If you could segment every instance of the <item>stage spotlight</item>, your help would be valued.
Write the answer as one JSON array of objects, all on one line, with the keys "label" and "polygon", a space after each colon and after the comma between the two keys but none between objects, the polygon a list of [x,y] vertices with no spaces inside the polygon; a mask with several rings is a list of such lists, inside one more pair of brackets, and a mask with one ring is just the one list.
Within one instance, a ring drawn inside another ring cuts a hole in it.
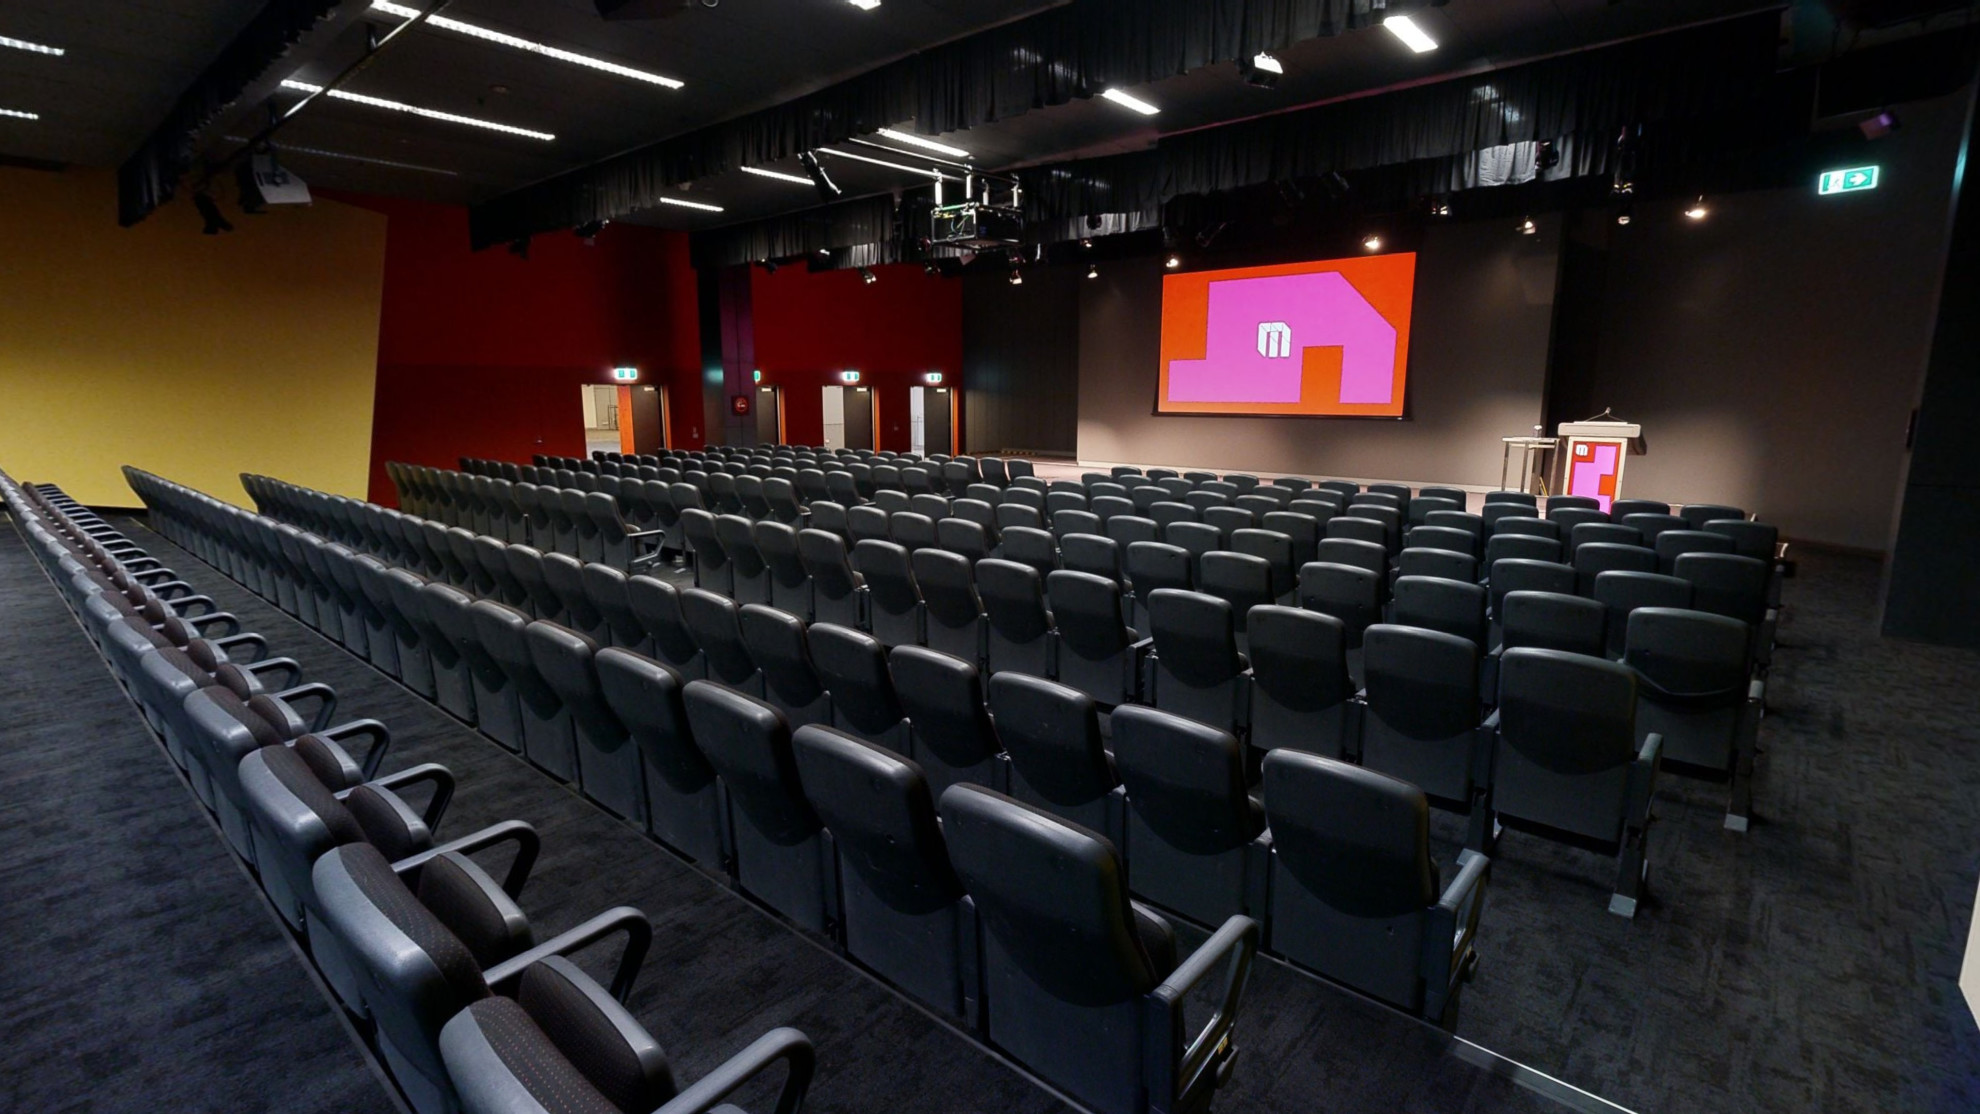
[{"label": "stage spotlight", "polygon": [[1097,268],[1097,264],[1090,264],[1085,277],[1090,280],[1099,278],[1099,273]]},{"label": "stage spotlight", "polygon": [[833,183],[814,151],[803,151],[798,156],[801,165],[822,200],[828,202],[837,199],[843,192],[842,188]]},{"label": "stage spotlight", "polygon": [[1886,109],[1860,122],[1858,126],[1866,139],[1875,140],[1883,138],[1901,129],[1902,123],[1896,112]]},{"label": "stage spotlight", "polygon": [[202,233],[209,236],[233,231],[234,227],[223,215],[217,203],[209,194],[202,192],[194,194],[193,199],[194,206],[204,222]]},{"label": "stage spotlight", "polygon": [[1080,247],[1084,250],[1090,250],[1092,246],[1092,242],[1091,239],[1082,239],[1080,242]]},{"label": "stage spotlight", "polygon": [[1693,203],[1684,210],[1684,215],[1694,221],[1700,221],[1706,218],[1709,212],[1706,206],[1703,195],[1699,195]]},{"label": "stage spotlight", "polygon": [[1164,264],[1165,268],[1173,270],[1180,267],[1181,261],[1180,256],[1174,253],[1170,253],[1166,258]]},{"label": "stage spotlight", "polygon": [[1429,207],[1429,214],[1434,217],[1448,217],[1451,213],[1451,208],[1447,199],[1438,198],[1432,200]]},{"label": "stage spotlight", "polygon": [[1633,221],[1633,204],[1626,199],[1617,209],[1614,222],[1619,226],[1627,226]]},{"label": "stage spotlight", "polygon": [[1014,264],[1009,273],[1008,281],[1012,286],[1023,285],[1023,278],[1020,269]]},{"label": "stage spotlight", "polygon": [[1283,65],[1274,57],[1268,53],[1260,52],[1248,60],[1240,63],[1240,72],[1247,84],[1257,87],[1269,89],[1276,85],[1284,72]]},{"label": "stage spotlight", "polygon": [[1526,235],[1533,235],[1537,233],[1537,225],[1530,215],[1523,218],[1521,222],[1516,226],[1516,230],[1521,234]]},{"label": "stage spotlight", "polygon": [[1378,234],[1372,233],[1363,238],[1362,245],[1365,250],[1372,252],[1379,251],[1384,243],[1382,237]]},{"label": "stage spotlight", "polygon": [[870,285],[877,282],[877,276],[870,268],[862,267],[859,270],[859,274],[863,283]]}]

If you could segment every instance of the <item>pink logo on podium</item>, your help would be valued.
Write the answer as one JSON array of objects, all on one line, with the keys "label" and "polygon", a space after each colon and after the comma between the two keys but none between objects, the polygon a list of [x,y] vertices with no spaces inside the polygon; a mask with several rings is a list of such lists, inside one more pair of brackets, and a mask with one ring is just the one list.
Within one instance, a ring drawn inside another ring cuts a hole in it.
[{"label": "pink logo on podium", "polygon": [[1396,386],[1397,330],[1340,272],[1323,272],[1213,281],[1208,284],[1204,358],[1170,360],[1167,398],[1174,402],[1291,404],[1323,401],[1301,399],[1303,352],[1311,348],[1339,347],[1342,353],[1339,398],[1330,401],[1342,404],[1387,404],[1393,400]]}]

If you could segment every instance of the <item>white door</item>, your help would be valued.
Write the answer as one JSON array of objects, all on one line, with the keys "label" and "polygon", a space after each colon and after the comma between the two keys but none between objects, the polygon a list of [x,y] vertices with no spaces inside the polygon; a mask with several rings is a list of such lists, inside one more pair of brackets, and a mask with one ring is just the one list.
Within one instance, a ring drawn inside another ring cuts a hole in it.
[{"label": "white door", "polygon": [[917,455],[926,455],[926,388],[921,386],[913,386],[910,393],[911,451]]},{"label": "white door", "polygon": [[824,386],[822,390],[823,448],[835,450],[845,448],[844,388],[837,386]]}]

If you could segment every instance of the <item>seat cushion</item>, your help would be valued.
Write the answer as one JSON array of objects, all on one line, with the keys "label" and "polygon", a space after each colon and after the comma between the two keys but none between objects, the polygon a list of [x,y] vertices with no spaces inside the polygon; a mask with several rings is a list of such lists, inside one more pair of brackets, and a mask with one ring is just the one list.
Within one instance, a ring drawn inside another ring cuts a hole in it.
[{"label": "seat cushion", "polygon": [[482,999],[467,1007],[490,1049],[548,1114],[627,1114],[627,1110],[616,1105],[586,1079],[515,1000],[495,997]]}]

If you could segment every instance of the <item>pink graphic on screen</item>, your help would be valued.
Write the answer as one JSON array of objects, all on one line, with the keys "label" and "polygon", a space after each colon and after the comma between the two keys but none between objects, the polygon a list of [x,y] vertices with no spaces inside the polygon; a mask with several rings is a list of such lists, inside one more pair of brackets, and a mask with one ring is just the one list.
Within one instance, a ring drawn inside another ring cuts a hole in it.
[{"label": "pink graphic on screen", "polygon": [[1339,272],[1320,273],[1214,281],[1208,285],[1205,359],[1173,359],[1169,366],[1168,397],[1176,402],[1300,403],[1304,349],[1337,346],[1342,350],[1340,404],[1384,404],[1393,400],[1397,330]]},{"label": "pink graphic on screen", "polygon": [[1610,508],[1619,454],[1621,446],[1615,443],[1581,443],[1576,446],[1577,450],[1571,465],[1567,494],[1592,497],[1598,500],[1600,508],[1605,514]]}]

